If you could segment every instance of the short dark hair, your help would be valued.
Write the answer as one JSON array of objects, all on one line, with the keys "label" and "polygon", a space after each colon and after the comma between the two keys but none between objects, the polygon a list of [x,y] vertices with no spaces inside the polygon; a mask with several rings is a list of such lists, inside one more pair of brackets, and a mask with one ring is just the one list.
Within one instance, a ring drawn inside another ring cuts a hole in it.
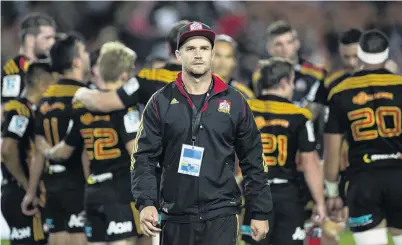
[{"label": "short dark hair", "polygon": [[281,20],[279,20],[269,25],[266,31],[267,39],[269,40],[279,35],[286,34],[284,33],[292,32],[296,34],[295,30],[292,27],[288,22]]},{"label": "short dark hair", "polygon": [[294,70],[292,63],[286,59],[278,57],[272,57],[264,62],[260,63],[260,75],[259,84],[262,89],[272,89],[276,88],[279,84],[282,78],[290,78],[291,74]]},{"label": "short dark hair", "polygon": [[170,50],[170,54],[174,55],[178,45],[177,42],[179,31],[182,27],[190,23],[190,21],[186,20],[182,20],[175,23],[169,32],[167,36],[167,41],[169,45]]},{"label": "short dark hair", "polygon": [[342,33],[341,34],[339,40],[340,43],[344,45],[347,45],[355,43],[359,43],[359,41],[361,37],[363,32],[361,30],[354,28],[352,28]]},{"label": "short dark hair", "polygon": [[364,52],[369,53],[379,53],[385,51],[389,46],[389,41],[386,35],[382,32],[378,30],[374,29],[373,30],[369,30],[363,33],[359,43],[360,47]]},{"label": "short dark hair", "polygon": [[77,44],[81,42],[83,43],[84,39],[78,34],[69,34],[66,38],[59,40],[54,44],[50,50],[50,56],[52,65],[52,69],[56,72],[62,74],[67,70],[71,69],[74,58],[78,55],[78,51]]},{"label": "short dark hair", "polygon": [[47,73],[51,74],[52,72],[51,64],[50,64],[49,60],[37,60],[29,65],[28,69],[25,75],[25,84],[30,87],[34,87],[36,85],[37,79],[41,79],[39,77],[45,73]]},{"label": "short dark hair", "polygon": [[43,26],[50,26],[54,28],[56,28],[56,26],[55,22],[50,16],[38,13],[33,13],[26,16],[21,23],[20,28],[20,37],[23,41],[27,34],[32,34],[36,36],[40,33],[40,27]]}]

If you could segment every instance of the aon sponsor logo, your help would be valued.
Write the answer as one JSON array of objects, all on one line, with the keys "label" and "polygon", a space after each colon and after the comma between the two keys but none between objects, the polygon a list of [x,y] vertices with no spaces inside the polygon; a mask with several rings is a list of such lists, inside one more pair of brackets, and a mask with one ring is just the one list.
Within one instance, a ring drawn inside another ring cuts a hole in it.
[{"label": "aon sponsor logo", "polygon": [[84,217],[80,215],[78,215],[72,214],[70,217],[68,224],[68,225],[70,228],[77,227],[84,227]]},{"label": "aon sponsor logo", "polygon": [[25,239],[31,237],[31,229],[30,227],[26,227],[24,228],[19,229],[15,228],[12,228],[10,238],[12,240],[20,240]]},{"label": "aon sponsor logo", "polygon": [[116,234],[120,234],[124,233],[131,232],[133,228],[132,223],[131,221],[123,222],[117,222],[114,221],[110,222],[107,230],[107,234],[109,235]]}]

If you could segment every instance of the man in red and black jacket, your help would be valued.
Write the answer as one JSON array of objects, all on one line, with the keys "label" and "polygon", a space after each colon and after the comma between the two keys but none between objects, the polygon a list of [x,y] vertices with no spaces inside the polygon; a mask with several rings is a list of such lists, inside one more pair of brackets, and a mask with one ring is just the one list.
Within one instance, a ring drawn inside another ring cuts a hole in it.
[{"label": "man in red and black jacket", "polygon": [[146,235],[154,235],[161,230],[155,227],[158,220],[158,212],[155,208],[158,194],[155,170],[158,162],[162,168],[160,207],[162,218],[162,244],[225,244],[236,245],[238,226],[237,215],[241,206],[241,194],[235,178],[235,153],[237,154],[246,184],[244,192],[246,199],[250,204],[252,216],[251,225],[254,240],[262,240],[268,231],[268,215],[272,208],[272,200],[262,153],[261,137],[248,104],[240,93],[211,73],[211,64],[215,34],[207,25],[197,22],[192,22],[180,29],[176,56],[182,64],[182,71],[174,82],[169,84],[154,94],[145,108],[136,140],[132,161],[132,191],[137,207],[140,211],[140,220],[142,229]]}]

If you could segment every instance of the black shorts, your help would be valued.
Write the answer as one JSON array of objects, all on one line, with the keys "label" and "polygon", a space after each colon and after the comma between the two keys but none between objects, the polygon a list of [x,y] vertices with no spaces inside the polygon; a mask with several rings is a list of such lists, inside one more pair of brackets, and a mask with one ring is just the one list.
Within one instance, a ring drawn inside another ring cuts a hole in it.
[{"label": "black shorts", "polygon": [[161,225],[162,229],[160,236],[161,245],[209,245],[213,244],[226,245],[236,245],[237,239],[237,234],[239,226],[237,215],[228,215],[230,216],[220,217],[202,222],[190,223],[177,223],[170,221],[162,221]]},{"label": "black shorts", "polygon": [[[139,235],[141,231],[139,224],[139,213],[135,206],[134,202],[130,202],[132,199],[130,191],[124,193],[128,194],[129,201],[125,201],[118,198],[122,194],[116,194],[119,190],[106,184],[101,183],[102,186],[89,185],[86,187],[85,202],[85,210],[86,216],[85,231],[88,242],[111,242],[130,238]],[[126,185],[129,191],[130,186]]]},{"label": "black shorts", "polygon": [[[296,185],[290,184],[271,184],[271,190],[273,202],[273,208],[269,220],[269,224],[270,228],[266,238],[259,242],[254,241],[250,236],[244,235],[242,236],[242,240],[249,244],[270,245],[302,245],[305,239],[304,224],[306,217],[303,200],[300,196],[300,190]],[[249,210],[246,205],[246,213],[244,219],[243,225],[250,225],[251,217]]]},{"label": "black shorts", "polygon": [[65,231],[69,233],[79,233],[84,232],[84,221],[85,221],[83,204],[84,190],[61,190],[58,192],[50,191],[52,192],[47,191],[46,196],[46,204],[44,214],[46,223],[49,229],[49,233],[54,233],[61,232]]},{"label": "black shorts", "polygon": [[10,231],[10,244],[13,245],[21,244],[32,245],[47,244],[47,238],[43,228],[43,218],[39,212],[33,216],[27,216],[22,213],[21,207],[21,203],[25,195],[25,191],[21,188],[15,183],[9,183],[1,187],[2,198],[1,199],[1,211],[9,227]]},{"label": "black shorts", "polygon": [[402,190],[401,186],[402,174],[402,169],[391,169],[387,170],[378,170],[367,172],[362,172],[357,174],[350,178],[350,181],[347,196],[347,200],[349,211],[348,224],[352,232],[363,232],[378,226],[383,219],[386,219],[388,227],[402,229]]}]

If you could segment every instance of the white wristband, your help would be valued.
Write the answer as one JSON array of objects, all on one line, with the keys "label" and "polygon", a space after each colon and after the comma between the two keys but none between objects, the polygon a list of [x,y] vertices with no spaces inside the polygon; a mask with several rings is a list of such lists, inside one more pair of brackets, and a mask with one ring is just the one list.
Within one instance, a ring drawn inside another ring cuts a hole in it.
[{"label": "white wristband", "polygon": [[332,182],[325,180],[326,191],[327,193],[327,197],[332,198],[338,197],[339,195],[338,183],[336,182]]}]

